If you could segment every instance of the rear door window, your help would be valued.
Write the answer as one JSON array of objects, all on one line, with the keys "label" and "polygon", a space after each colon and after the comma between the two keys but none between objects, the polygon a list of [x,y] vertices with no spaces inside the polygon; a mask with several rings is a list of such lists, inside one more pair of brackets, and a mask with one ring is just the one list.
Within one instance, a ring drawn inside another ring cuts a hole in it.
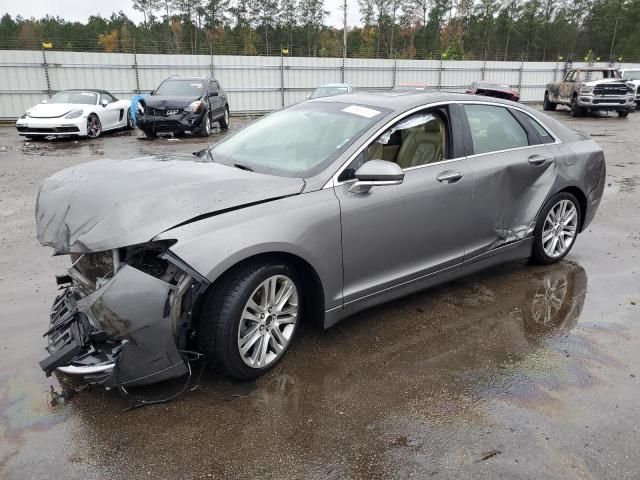
[{"label": "rear door window", "polygon": [[541,143],[545,144],[554,143],[555,139],[540,123],[530,116],[526,114],[519,111],[512,111],[518,118],[521,122],[526,124],[535,134],[539,139]]},{"label": "rear door window", "polygon": [[507,108],[490,105],[465,105],[464,108],[469,125],[475,154],[481,154],[529,146],[530,142],[526,131]]}]

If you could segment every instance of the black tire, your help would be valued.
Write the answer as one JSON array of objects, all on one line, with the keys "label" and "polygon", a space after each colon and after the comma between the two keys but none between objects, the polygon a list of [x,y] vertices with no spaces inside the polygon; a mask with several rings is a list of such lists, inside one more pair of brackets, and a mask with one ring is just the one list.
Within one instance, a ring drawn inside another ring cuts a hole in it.
[{"label": "black tire", "polygon": [[133,130],[135,127],[135,122],[132,116],[131,115],[131,110],[129,109],[127,109],[127,114],[126,112],[127,118],[127,123],[125,127],[126,130]]},{"label": "black tire", "polygon": [[[543,207],[538,218],[534,229],[532,255],[531,259],[536,263],[546,265],[556,263],[562,260],[571,250],[575,244],[582,219],[583,212],[581,210],[580,204],[574,195],[568,192],[560,192],[548,200]],[[572,202],[577,211],[577,228],[572,243],[562,255],[555,257],[549,256],[545,251],[543,245],[543,230],[545,221],[550,210],[562,200],[568,200]]]},{"label": "black tire", "polygon": [[550,101],[548,97],[548,92],[545,92],[544,97],[543,106],[543,110],[548,111],[552,111],[556,110],[557,104],[553,102]]},{"label": "black tire", "polygon": [[205,115],[201,124],[198,128],[195,133],[199,136],[202,137],[207,137],[210,135],[211,131],[211,121],[209,112],[208,111]]},{"label": "black tire", "polygon": [[570,112],[571,116],[576,117],[578,117],[582,115],[582,108],[578,105],[577,96],[574,95],[572,98],[570,108]]},{"label": "black tire", "polygon": [[98,116],[94,114],[90,114],[87,119],[87,136],[90,138],[99,138],[102,132],[102,128],[100,120]]},{"label": "black tire", "polygon": [[220,128],[224,130],[227,130],[229,126],[229,109],[227,104],[224,111],[223,116],[219,121]]},{"label": "black tire", "polygon": [[[279,262],[266,262],[245,265],[227,272],[213,290],[207,292],[204,302],[197,319],[197,335],[199,348],[206,356],[208,366],[235,379],[246,380],[258,377],[271,369],[282,359],[289,347],[294,341],[301,322],[301,315],[304,308],[300,277],[294,269],[285,263]],[[264,368],[254,368],[247,365],[241,357],[238,345],[238,334],[243,311],[249,299],[260,284],[274,275],[285,275],[292,281],[298,292],[298,310],[296,323],[289,342],[281,355]]]},{"label": "black tire", "polygon": [[152,139],[158,138],[157,137],[157,133],[151,130],[143,130],[143,132],[147,138]]},{"label": "black tire", "polygon": [[624,118],[628,117],[629,113],[629,111],[617,111],[617,113],[620,118]]}]

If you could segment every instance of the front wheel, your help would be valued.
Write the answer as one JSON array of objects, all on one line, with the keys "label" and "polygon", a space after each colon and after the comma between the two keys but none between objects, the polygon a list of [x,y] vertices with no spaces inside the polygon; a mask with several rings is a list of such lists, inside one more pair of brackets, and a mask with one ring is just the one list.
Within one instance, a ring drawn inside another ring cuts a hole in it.
[{"label": "front wheel", "polygon": [[569,253],[575,241],[579,228],[582,213],[578,202],[575,196],[567,192],[561,192],[550,199],[543,208],[537,222],[534,232],[534,241],[532,253],[532,259],[536,262],[542,264],[552,264],[560,261]]},{"label": "front wheel", "polygon": [[197,132],[197,135],[203,137],[207,137],[210,135],[211,131],[211,122],[209,113],[207,112],[202,122],[202,123]]},{"label": "front wheel", "polygon": [[87,119],[87,136],[90,138],[98,138],[102,132],[102,128],[101,123],[97,115],[91,113]]},{"label": "front wheel", "polygon": [[571,99],[570,112],[571,116],[575,117],[579,117],[582,113],[582,109],[578,104],[577,97],[575,96]]},{"label": "front wheel", "polygon": [[146,138],[153,139],[157,138],[157,133],[151,130],[143,130],[143,132],[146,137]]},{"label": "front wheel", "polygon": [[549,99],[548,92],[545,92],[544,97],[543,106],[543,110],[548,111],[553,111],[556,109],[557,105],[556,103],[550,101]]},{"label": "front wheel", "polygon": [[290,346],[300,322],[302,292],[299,277],[296,271],[286,264],[277,262],[251,264],[227,273],[213,291],[209,292],[198,319],[198,340],[200,348],[206,355],[209,366],[234,378],[245,380],[260,376],[277,364]]},{"label": "front wheel", "polygon": [[617,113],[620,118],[624,118],[628,117],[629,113],[629,111],[618,111]]}]

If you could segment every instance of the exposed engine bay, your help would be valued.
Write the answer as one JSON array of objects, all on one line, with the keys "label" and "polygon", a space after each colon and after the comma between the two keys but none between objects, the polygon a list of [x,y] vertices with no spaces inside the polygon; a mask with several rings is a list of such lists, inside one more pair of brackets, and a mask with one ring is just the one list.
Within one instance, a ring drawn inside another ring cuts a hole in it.
[{"label": "exposed engine bay", "polygon": [[101,384],[106,387],[142,385],[180,376],[188,372],[187,359],[180,351],[186,348],[193,331],[192,324],[193,307],[197,297],[208,285],[207,281],[188,267],[167,250],[168,242],[153,242],[145,244],[99,252],[75,253],[70,254],[72,264],[67,274],[56,277],[62,291],[52,306],[50,327],[47,332],[49,357],[39,363],[48,376],[56,369],[68,373],[83,375],[88,382]]}]

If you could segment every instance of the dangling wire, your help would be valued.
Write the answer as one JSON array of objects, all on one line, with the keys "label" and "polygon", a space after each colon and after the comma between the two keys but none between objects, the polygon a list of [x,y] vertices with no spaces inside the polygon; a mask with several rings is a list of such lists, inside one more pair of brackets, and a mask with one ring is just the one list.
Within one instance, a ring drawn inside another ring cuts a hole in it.
[{"label": "dangling wire", "polygon": [[193,372],[191,367],[191,363],[205,357],[201,353],[185,350],[179,350],[182,354],[188,368],[188,374],[184,385],[178,392],[165,398],[154,400],[148,400],[136,397],[129,393],[123,385],[119,385],[119,390],[125,397],[135,399],[137,403],[124,409],[123,412],[133,410],[147,406],[161,404],[169,402],[177,398],[187,390],[192,391],[196,390],[199,386],[199,384],[206,362],[203,361],[197,376],[196,381],[193,387],[189,388],[190,381],[193,376]]}]

